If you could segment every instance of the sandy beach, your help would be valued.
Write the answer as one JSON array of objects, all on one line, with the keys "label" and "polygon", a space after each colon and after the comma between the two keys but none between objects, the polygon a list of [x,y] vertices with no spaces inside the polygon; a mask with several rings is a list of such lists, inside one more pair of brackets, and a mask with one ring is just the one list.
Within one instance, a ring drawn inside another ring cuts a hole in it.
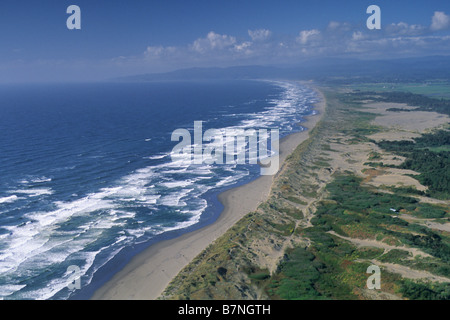
[{"label": "sandy beach", "polygon": [[[263,176],[245,185],[231,189],[219,195],[219,199],[225,208],[215,223],[206,226],[201,229],[190,232],[174,239],[162,241],[153,245],[135,257],[109,281],[95,292],[92,299],[97,300],[152,300],[158,298],[173,278],[191,261],[216,239],[222,235],[238,221],[248,213],[254,210],[269,196],[273,180],[277,176]],[[287,136],[280,141],[280,165],[282,168],[285,158],[294,151],[296,147],[308,138],[310,130],[316,125],[324,112],[326,103],[324,98],[320,91],[316,90],[320,99],[315,108],[317,115],[306,117],[306,121],[300,124],[309,130]]]}]

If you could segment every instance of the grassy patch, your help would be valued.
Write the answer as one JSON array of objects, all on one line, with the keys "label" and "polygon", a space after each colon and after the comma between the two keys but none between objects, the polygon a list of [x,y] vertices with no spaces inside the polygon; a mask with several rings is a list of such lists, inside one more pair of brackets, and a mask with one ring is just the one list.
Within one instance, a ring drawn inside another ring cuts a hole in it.
[{"label": "grassy patch", "polygon": [[406,259],[411,257],[410,252],[399,249],[393,249],[379,258],[378,260],[382,262],[393,263],[401,263],[402,260]]},{"label": "grassy patch", "polygon": [[331,201],[325,202],[318,208],[315,216],[312,220],[313,224],[327,230],[332,230],[341,235],[364,239],[369,238],[385,242],[391,245],[405,245],[419,248],[435,257],[446,261],[450,261],[450,241],[437,232],[416,224],[407,222],[401,219],[396,218],[390,208],[410,212],[421,217],[439,218],[447,214],[439,206],[418,202],[413,198],[395,194],[379,193],[369,188],[361,185],[361,179],[351,175],[339,175],[327,187]]},{"label": "grassy patch", "polygon": [[422,282],[417,282],[410,280],[406,279],[400,281],[401,285],[399,292],[404,296],[412,300],[450,300],[450,285],[444,283],[442,284],[433,284]]},{"label": "grassy patch", "polygon": [[422,204],[415,210],[411,213],[416,217],[429,219],[430,218],[443,218],[447,216],[447,212],[441,207],[436,205],[426,204]]},{"label": "grassy patch", "polygon": [[263,281],[270,278],[270,274],[267,269],[261,270],[262,269],[258,269],[254,270],[250,270],[248,274],[248,277],[252,280],[259,281]]},{"label": "grassy patch", "polygon": [[385,249],[380,248],[368,247],[363,247],[356,249],[352,254],[352,259],[373,259],[377,258],[383,254],[384,250]]},{"label": "grassy patch", "polygon": [[317,290],[316,286],[321,276],[321,270],[324,266],[318,261],[316,259],[314,255],[303,248],[298,247],[287,252],[284,260],[279,267],[279,271],[266,286],[267,293],[273,298],[276,297],[287,300],[298,300],[319,299],[325,297]]},{"label": "grassy patch", "polygon": [[441,150],[442,147],[448,145],[450,141],[450,131],[442,130],[431,134],[425,134],[413,141],[382,141],[378,143],[380,147],[388,151],[404,156],[406,159],[400,166],[392,166],[403,169],[407,169],[419,172],[420,175],[413,177],[429,188],[428,195],[439,198],[450,199],[450,172],[448,169],[450,166],[450,151]]},{"label": "grassy patch", "polygon": [[304,201],[294,196],[287,196],[286,199],[292,202],[302,205],[307,205],[307,202]]}]

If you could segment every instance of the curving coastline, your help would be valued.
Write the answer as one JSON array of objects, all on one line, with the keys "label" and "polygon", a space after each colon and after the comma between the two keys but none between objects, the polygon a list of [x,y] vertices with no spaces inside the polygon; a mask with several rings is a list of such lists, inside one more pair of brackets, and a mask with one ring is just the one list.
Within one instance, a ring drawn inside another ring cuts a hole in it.
[{"label": "curving coastline", "polygon": [[[191,261],[211,243],[223,234],[238,221],[248,213],[256,209],[268,196],[275,176],[261,176],[247,184],[231,189],[220,194],[219,199],[224,208],[217,221],[200,229],[182,235],[174,239],[166,240],[156,243],[133,258],[126,266],[95,292],[91,299],[96,300],[125,300],[134,299],[138,300],[158,298],[173,278]],[[315,106],[316,115],[306,117],[306,121],[301,124],[309,130],[292,134],[280,140],[280,166],[282,166],[286,158],[294,151],[296,147],[308,138],[310,130],[317,124],[324,112],[326,103],[325,98],[319,90],[315,88],[320,100]]]}]

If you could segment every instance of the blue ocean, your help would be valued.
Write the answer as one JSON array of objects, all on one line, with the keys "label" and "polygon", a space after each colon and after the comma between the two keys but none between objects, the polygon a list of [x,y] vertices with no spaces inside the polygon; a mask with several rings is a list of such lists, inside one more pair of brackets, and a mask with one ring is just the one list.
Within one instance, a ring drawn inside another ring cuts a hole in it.
[{"label": "blue ocean", "polygon": [[[217,218],[223,208],[216,198],[220,192],[256,178],[260,175],[259,165],[241,164],[185,164],[172,161],[170,154],[177,142],[171,141],[171,133],[178,128],[192,130],[196,121],[203,121],[204,130],[211,128],[220,129],[279,128],[281,137],[303,129],[300,124],[304,116],[313,113],[312,105],[318,100],[314,90],[295,82],[235,80],[237,81],[117,83],[2,85],[0,92],[0,299],[68,299],[87,298],[135,255],[153,243],[211,223]],[[80,289],[67,287],[71,280],[70,266],[76,266],[80,275]]]}]

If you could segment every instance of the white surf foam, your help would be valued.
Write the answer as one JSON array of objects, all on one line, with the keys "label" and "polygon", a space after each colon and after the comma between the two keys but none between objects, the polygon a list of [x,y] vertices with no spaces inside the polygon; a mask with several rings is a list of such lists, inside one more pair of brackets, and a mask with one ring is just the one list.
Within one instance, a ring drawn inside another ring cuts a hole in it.
[{"label": "white surf foam", "polygon": [[44,195],[49,195],[53,194],[53,190],[52,190],[49,188],[38,188],[36,189],[20,189],[8,192],[11,193],[13,193],[24,194],[30,197],[36,197]]},{"label": "white surf foam", "polygon": [[23,184],[38,184],[47,182],[51,182],[52,180],[52,178],[48,178],[48,177],[43,176],[41,177],[33,177],[28,179],[24,179],[20,180],[20,183]]},{"label": "white surf foam", "polygon": [[187,180],[183,181],[178,181],[164,182],[160,184],[170,189],[177,188],[184,188],[192,185],[195,181],[196,180]]},{"label": "white surf foam", "polygon": [[0,300],[5,299],[3,298],[7,297],[15,292],[16,292],[26,287],[26,285],[13,285],[7,284],[5,285],[0,285]]},{"label": "white surf foam", "polygon": [[20,198],[15,195],[10,196],[1,198],[0,199],[0,204],[5,203],[11,203],[16,201]]},{"label": "white surf foam", "polygon": [[162,159],[168,156],[167,154],[160,154],[162,155],[157,155],[145,157],[144,159],[153,160],[157,160]]},{"label": "white surf foam", "polygon": [[[185,228],[197,223],[209,204],[201,196],[214,187],[223,187],[232,185],[250,173],[246,170],[236,171],[236,165],[221,165],[221,172],[230,172],[222,177],[215,173],[217,167],[209,165],[191,165],[190,159],[178,159],[178,161],[171,161],[137,170],[119,180],[116,185],[105,188],[72,201],[54,201],[55,210],[47,212],[33,212],[24,217],[29,220],[19,225],[7,227],[9,233],[0,237],[0,247],[5,248],[0,254],[0,273],[18,277],[32,270],[37,273],[55,264],[74,259],[85,261],[79,266],[89,282],[98,265],[90,271],[96,256],[101,252],[110,250],[108,259],[116,255],[123,246],[137,241],[147,233],[154,234]],[[279,82],[285,91],[279,99],[267,100],[268,106],[259,113],[252,114],[235,126],[219,129],[223,131],[237,132],[247,128],[269,128],[280,122],[288,130],[292,130],[291,121],[293,115],[304,109],[302,96],[306,92],[300,87],[289,83]],[[152,210],[165,209],[174,210],[186,215],[187,219],[169,226],[169,224],[157,226],[143,223],[146,219],[139,218],[136,212],[128,208],[147,206]],[[64,278],[53,279],[43,288],[28,293],[23,297],[46,299],[51,297],[68,284]],[[0,203],[18,201],[20,195],[35,197],[54,194],[51,188],[42,188],[37,185],[36,188],[23,188],[11,192],[11,196],[0,198]],[[117,226],[121,231],[97,251],[85,251],[88,247],[100,239],[105,232],[109,232]],[[74,218],[84,219],[84,222],[68,231],[59,230],[59,227]],[[0,287],[0,293],[11,294],[25,287],[15,285],[8,287]],[[51,182],[49,177],[35,177],[27,180],[27,184]],[[170,154],[158,154],[147,158],[152,161],[167,158]],[[216,183],[209,182],[212,178]]]}]

